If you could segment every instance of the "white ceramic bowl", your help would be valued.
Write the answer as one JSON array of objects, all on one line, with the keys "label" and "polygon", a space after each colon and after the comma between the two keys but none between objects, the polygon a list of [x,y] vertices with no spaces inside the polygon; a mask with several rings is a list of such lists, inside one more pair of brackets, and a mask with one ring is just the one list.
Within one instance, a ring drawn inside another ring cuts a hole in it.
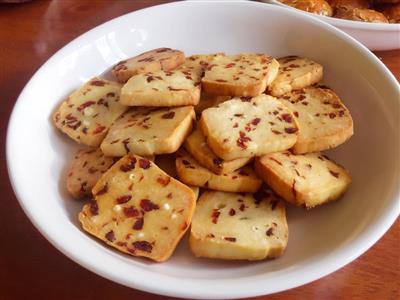
[{"label": "white ceramic bowl", "polygon": [[328,23],[344,31],[359,41],[371,50],[385,50],[400,49],[400,24],[392,24],[372,23],[357,21],[346,20],[332,17],[322,16],[306,12],[303,11],[284,4],[277,0],[263,0],[263,2],[277,5],[291,9],[312,16]]},{"label": "white ceramic bowl", "polygon": [[[84,34],[61,49],[40,68],[23,90],[16,104],[9,123],[7,142],[7,158],[10,177],[16,194],[24,210],[33,223],[52,244],[66,255],[83,266],[104,277],[127,286],[159,294],[196,298],[234,298],[272,293],[295,287],[317,279],[334,271],[358,257],[381,237],[398,216],[399,179],[398,132],[399,87],[395,79],[383,64],[363,46],[345,34],[321,21],[281,7],[249,2],[221,3],[181,2],[154,7],[131,13],[108,22]],[[355,181],[343,200],[309,211],[288,206],[290,234],[287,252],[279,259],[259,262],[227,262],[194,258],[189,252],[186,240],[182,241],[171,259],[164,263],[158,264],[119,253],[83,232],[78,224],[77,214],[83,204],[68,197],[65,187],[66,167],[78,146],[54,128],[51,121],[53,111],[69,93],[93,76],[105,72],[115,63],[129,56],[160,46],[167,46],[185,50],[187,54],[223,51],[234,53],[248,51],[265,52],[275,56],[295,54],[309,57],[323,64],[325,69],[325,82],[337,91],[353,114],[355,125],[355,135],[349,142],[331,152],[331,156],[349,169]]]}]

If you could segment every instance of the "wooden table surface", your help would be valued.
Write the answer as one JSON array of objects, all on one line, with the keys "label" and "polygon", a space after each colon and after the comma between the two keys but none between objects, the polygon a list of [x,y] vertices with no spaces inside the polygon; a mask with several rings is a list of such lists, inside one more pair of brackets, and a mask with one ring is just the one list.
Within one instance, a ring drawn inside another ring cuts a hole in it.
[{"label": "wooden table surface", "polygon": [[[0,4],[0,140],[3,145],[0,151],[0,197],[1,201],[0,218],[0,300],[23,299],[146,299],[167,299],[162,297],[127,288],[97,276],[65,257],[46,241],[32,225],[21,209],[13,192],[9,181],[5,159],[5,144],[7,123],[14,104],[21,90],[36,70],[54,53],[71,40],[93,27],[122,14],[160,3],[165,1],[91,0],[36,0],[23,4]],[[264,299],[400,299],[400,274],[399,219],[376,245],[355,261],[334,273],[307,285],[281,293],[257,298]],[[399,80],[400,76],[400,51],[375,52],[395,75]]]}]

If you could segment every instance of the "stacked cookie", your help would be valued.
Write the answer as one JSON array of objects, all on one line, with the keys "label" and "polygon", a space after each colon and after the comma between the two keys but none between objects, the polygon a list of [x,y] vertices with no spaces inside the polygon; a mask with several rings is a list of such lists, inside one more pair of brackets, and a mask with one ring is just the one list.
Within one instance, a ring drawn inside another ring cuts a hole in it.
[{"label": "stacked cookie", "polygon": [[350,177],[346,170],[319,152],[340,145],[353,134],[353,125],[350,113],[335,93],[329,88],[315,85],[322,79],[323,67],[310,59],[292,56],[276,59],[264,54],[248,54],[228,55],[221,53],[185,57],[182,51],[161,47],[116,64],[112,71],[118,83],[94,77],[64,101],[54,115],[54,123],[63,132],[77,142],[89,146],[76,154],[67,177],[67,189],[74,198],[91,197],[78,216],[85,230],[122,252],[159,261],[168,259],[185,232],[190,228],[189,246],[196,256],[224,259],[260,260],[281,255],[286,247],[288,239],[288,230],[284,201],[309,208],[340,198],[349,185]]}]

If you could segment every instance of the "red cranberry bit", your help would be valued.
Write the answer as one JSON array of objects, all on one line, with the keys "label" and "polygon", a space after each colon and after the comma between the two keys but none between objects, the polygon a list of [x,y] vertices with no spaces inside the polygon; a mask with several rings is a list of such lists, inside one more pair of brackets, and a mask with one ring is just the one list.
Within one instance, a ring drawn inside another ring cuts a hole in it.
[{"label": "red cranberry bit", "polygon": [[121,196],[116,199],[116,201],[118,204],[122,204],[128,202],[130,199],[131,201],[132,196],[130,195],[123,195],[125,196]]},{"label": "red cranberry bit", "polygon": [[171,112],[168,112],[162,115],[161,118],[166,119],[173,119],[175,115],[175,112],[173,111],[169,111]]},{"label": "red cranberry bit", "polygon": [[330,113],[329,114],[329,118],[334,119],[336,116],[336,114],[332,112]]},{"label": "red cranberry bit", "polygon": [[90,202],[90,211],[92,215],[98,215],[98,210],[99,210],[97,202],[93,199]]},{"label": "red cranberry bit", "polygon": [[237,213],[236,212],[232,207],[229,211],[229,215],[232,216],[233,216]]},{"label": "red cranberry bit", "polygon": [[139,215],[139,211],[134,207],[132,206],[128,206],[130,207],[124,207],[123,211],[126,217],[137,217]]},{"label": "red cranberry bit", "polygon": [[154,77],[150,75],[151,76],[148,76],[146,80],[147,80],[148,84],[149,83],[154,80],[156,79]]},{"label": "red cranberry bit", "polygon": [[148,212],[154,210],[158,210],[159,208],[159,206],[151,201],[152,200],[146,199],[142,199],[140,202],[140,207],[146,212]]},{"label": "red cranberry bit", "polygon": [[256,126],[260,123],[261,119],[259,118],[254,118],[251,122],[252,125]]},{"label": "red cranberry bit", "polygon": [[297,132],[298,130],[298,128],[285,128],[285,132],[289,134],[292,134]]},{"label": "red cranberry bit", "polygon": [[98,170],[97,168],[91,167],[88,169],[88,171],[91,175],[92,174],[96,173]]},{"label": "red cranberry bit", "polygon": [[84,110],[85,108],[90,106],[96,103],[93,101],[88,101],[84,103],[79,106],[78,106],[77,110],[80,111]]},{"label": "red cranberry bit", "polygon": [[151,165],[149,160],[142,158],[143,159],[139,159],[139,166],[143,169],[149,169]]},{"label": "red cranberry bit", "polygon": [[109,241],[111,242],[115,241],[115,236],[113,231],[112,230],[110,231],[107,233],[106,232],[105,238]]},{"label": "red cranberry bit", "polygon": [[129,158],[129,162],[120,166],[120,170],[124,172],[127,172],[133,170],[135,167],[136,161],[137,161],[135,157],[134,156],[130,156]]},{"label": "red cranberry bit", "polygon": [[151,253],[153,247],[149,242],[145,241],[136,241],[131,244],[136,248],[134,249],[140,250],[142,251]]},{"label": "red cranberry bit", "polygon": [[154,58],[152,57],[148,57],[138,60],[138,62],[150,62],[154,61]]},{"label": "red cranberry bit", "polygon": [[339,178],[339,173],[337,172],[335,172],[331,170],[329,170],[330,174],[336,178]]},{"label": "red cranberry bit", "polygon": [[170,182],[171,178],[169,177],[158,177],[157,180],[157,182],[163,186],[167,186]]},{"label": "red cranberry bit", "polygon": [[182,160],[182,163],[186,166],[190,165],[190,162],[186,160]]},{"label": "red cranberry bit", "polygon": [[106,128],[105,126],[98,125],[93,132],[93,134],[98,134],[104,131]]},{"label": "red cranberry bit", "polygon": [[135,222],[132,228],[135,230],[141,230],[143,228],[144,224],[144,219],[142,218],[138,218]]},{"label": "red cranberry bit", "polygon": [[220,212],[218,210],[214,209],[211,216],[212,220],[212,223],[217,224],[219,216],[220,216]]},{"label": "red cranberry bit", "polygon": [[239,211],[244,211],[246,207],[243,203],[242,203],[239,208],[241,210]]},{"label": "red cranberry bit", "polygon": [[230,242],[236,242],[236,238],[232,237],[224,237],[224,239]]},{"label": "red cranberry bit", "polygon": [[184,89],[174,88],[170,86],[168,86],[168,90],[173,91],[182,91],[186,89]]},{"label": "red cranberry bit", "polygon": [[288,123],[292,123],[293,119],[292,121],[292,116],[289,114],[282,114],[281,116],[284,121]]},{"label": "red cranberry bit", "polygon": [[107,183],[103,186],[104,187],[100,189],[96,194],[96,196],[99,196],[104,194],[108,192],[108,183]]},{"label": "red cranberry bit", "polygon": [[156,53],[160,53],[170,51],[168,50],[172,50],[169,48],[161,48],[157,50],[156,49]]},{"label": "red cranberry bit", "polygon": [[272,235],[273,235],[273,229],[271,226],[266,232],[266,234],[268,237]]},{"label": "red cranberry bit", "polygon": [[101,80],[94,80],[93,82],[92,80],[90,84],[94,86],[103,86],[107,83]]}]

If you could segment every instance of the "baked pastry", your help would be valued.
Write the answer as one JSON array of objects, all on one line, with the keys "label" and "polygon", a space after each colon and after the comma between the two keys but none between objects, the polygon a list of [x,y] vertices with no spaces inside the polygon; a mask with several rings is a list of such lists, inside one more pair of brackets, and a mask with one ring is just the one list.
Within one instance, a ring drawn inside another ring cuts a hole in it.
[{"label": "baked pastry", "polygon": [[199,102],[200,96],[200,76],[195,72],[188,70],[176,70],[172,71],[158,71],[135,75],[129,79],[127,83],[123,87],[121,91],[121,104],[129,106],[146,106],[165,107],[174,106],[195,105]]},{"label": "baked pastry", "polygon": [[288,228],[286,217],[285,206],[273,193],[260,193],[256,195],[206,191],[200,197],[197,204],[191,227],[189,241],[190,248],[195,256],[231,260],[261,260],[267,258],[274,258],[280,256],[285,249],[288,241]]},{"label": "baked pastry", "polygon": [[53,115],[53,121],[56,127],[75,141],[79,143],[94,147],[98,147],[104,138],[110,126],[123,112],[127,110],[127,107],[120,104],[119,100],[120,96],[121,84],[96,77],[90,80],[77,90],[72,93],[61,105]]},{"label": "baked pastry", "polygon": [[207,140],[208,145],[217,156],[225,160],[232,160],[240,158],[258,156],[277,151],[283,151],[290,148],[296,143],[297,137],[298,127],[294,117],[291,112],[282,102],[275,98],[267,95],[262,95],[252,98],[236,98],[220,104],[216,107],[209,108],[203,111],[200,120],[200,128]]},{"label": "baked pastry", "polygon": [[278,59],[280,66],[278,75],[268,88],[269,92],[274,96],[280,96],[288,92],[310,86],[314,84],[319,82],[322,78],[323,74],[323,66],[307,58],[303,58],[295,56],[287,56]]},{"label": "baked pastry", "polygon": [[164,261],[170,257],[179,241],[188,228],[195,208],[196,198],[192,190],[183,184],[166,174],[152,162],[144,158],[134,155],[126,155],[104,174],[92,190],[95,200],[85,205],[79,215],[79,220],[86,231],[121,251],[134,256],[143,256],[159,262]]},{"label": "baked pastry", "polygon": [[274,153],[263,156],[256,159],[255,167],[258,174],[274,191],[284,199],[289,202],[299,206],[303,206],[309,209],[322,204],[338,199],[348,188],[351,182],[350,176],[347,170],[330,160],[319,152],[300,155],[295,155],[288,151],[279,153]]},{"label": "baked pastry", "polygon": [[222,96],[257,96],[264,92],[267,86],[274,80],[278,73],[279,63],[271,57],[264,54],[242,54],[233,56],[222,55],[214,57],[207,67],[202,82],[202,89],[207,93]]},{"label": "baked pastry", "polygon": [[350,138],[353,134],[353,121],[350,113],[333,90],[325,87],[309,87],[304,89],[291,92],[286,94],[279,98],[292,112],[297,122],[299,129],[297,140],[292,150],[297,154],[313,152],[325,150],[336,147]]},{"label": "baked pastry", "polygon": [[331,7],[327,1],[323,0],[281,0],[281,2],[292,7],[311,13],[312,13],[324,16],[332,16],[333,12]]},{"label": "baked pastry", "polygon": [[112,68],[112,73],[117,79],[120,83],[124,83],[128,81],[128,79],[135,75],[142,73],[154,72],[159,70],[170,71],[176,68],[184,62],[185,56],[183,52],[178,50],[167,48],[159,48],[157,49],[151,50],[143,53],[137,56],[121,61]]},{"label": "baked pastry", "polygon": [[106,137],[100,147],[106,156],[122,156],[128,153],[134,153],[140,155],[152,155],[172,153],[178,150],[181,145],[188,134],[190,134],[195,115],[192,105],[172,108],[146,108],[144,107],[132,108],[115,121]]},{"label": "baked pastry", "polygon": [[377,23],[389,23],[387,19],[383,14],[375,10],[367,9],[354,8],[349,10],[347,9],[341,9],[336,11],[335,17],[349,20],[366,22]]}]

